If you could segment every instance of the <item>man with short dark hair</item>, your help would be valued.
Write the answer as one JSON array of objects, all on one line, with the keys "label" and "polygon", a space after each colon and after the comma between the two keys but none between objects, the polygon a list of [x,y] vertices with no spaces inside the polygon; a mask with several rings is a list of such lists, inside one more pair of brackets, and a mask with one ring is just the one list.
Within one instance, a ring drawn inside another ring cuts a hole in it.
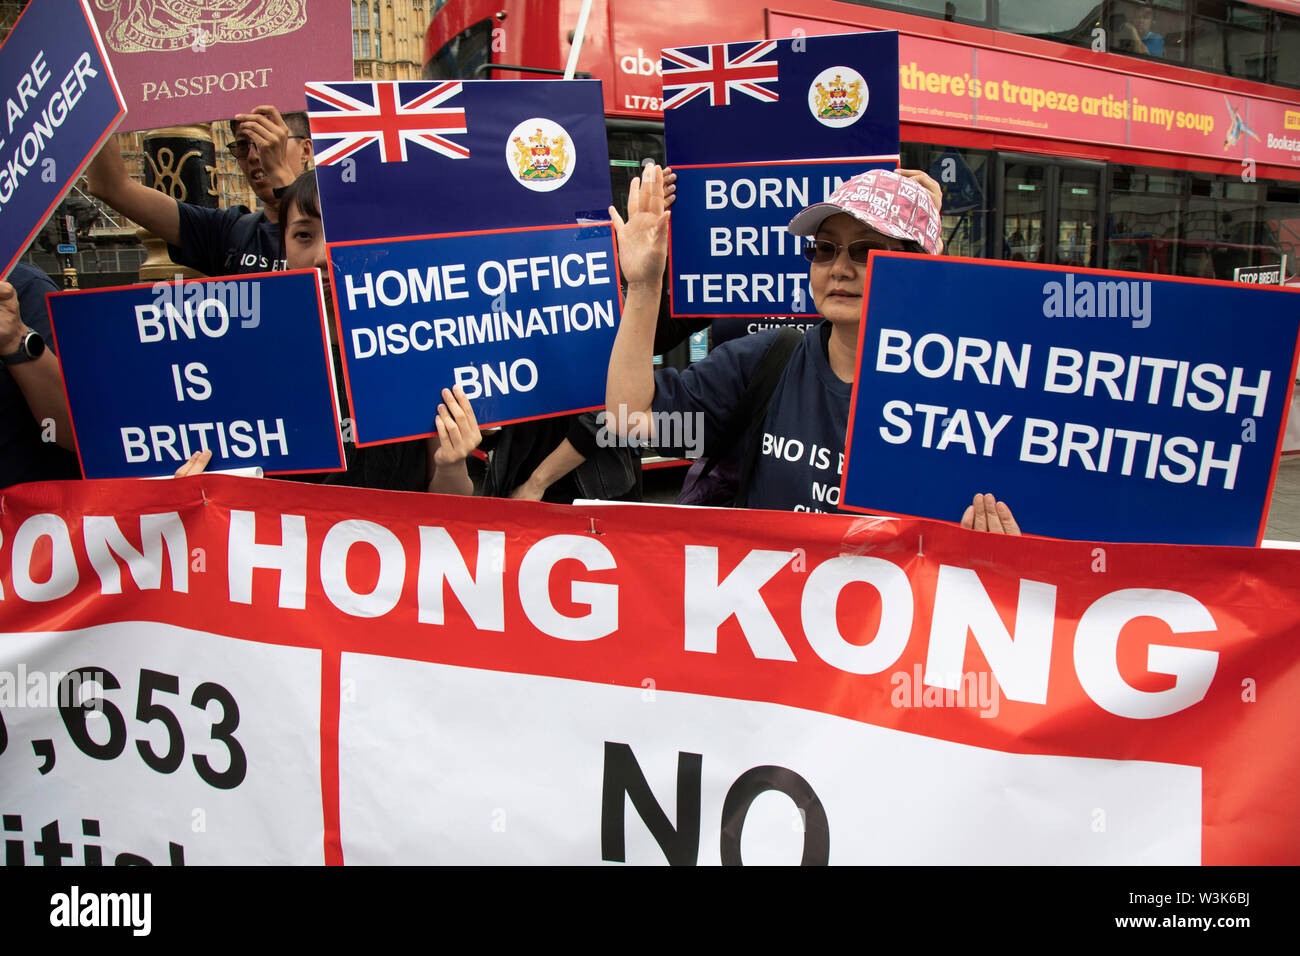
[{"label": "man with short dark hair", "polygon": [[112,136],[86,170],[90,193],[167,242],[172,261],[210,276],[270,271],[284,268],[279,256],[278,201],[276,193],[288,187],[299,174],[310,167],[312,147],[305,113],[280,114],[273,106],[257,106],[251,113],[237,115],[229,124],[234,138],[224,145],[233,154],[252,189],[263,205],[256,213],[241,205],[230,209],[212,209],[178,201],[163,192],[145,186],[128,175],[116,138]]},{"label": "man with short dark hair", "polygon": [[1132,21],[1126,20],[1120,29],[1116,48],[1122,52],[1143,54],[1159,57],[1164,57],[1164,36],[1153,30],[1155,11],[1149,0],[1144,0],[1131,11]]}]

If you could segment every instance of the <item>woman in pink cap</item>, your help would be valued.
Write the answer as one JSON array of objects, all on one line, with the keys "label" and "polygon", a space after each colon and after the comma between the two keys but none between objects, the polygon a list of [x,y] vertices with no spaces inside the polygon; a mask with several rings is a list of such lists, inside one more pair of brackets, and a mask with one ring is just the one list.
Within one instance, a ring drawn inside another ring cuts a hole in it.
[{"label": "woman in pink cap", "polygon": [[[652,370],[652,346],[667,252],[669,213],[665,210],[662,171],[651,164],[631,186],[626,222],[611,208],[616,227],[621,269],[629,290],[610,360],[607,389],[607,425],[623,436],[652,437],[652,422],[668,414],[703,416],[706,455],[721,452],[710,438],[740,430],[746,435],[737,454],[740,488],[737,504],[757,508],[804,511],[837,510],[826,499],[825,488],[839,486],[869,253],[872,249],[938,254],[941,249],[939,209],[927,189],[915,179],[889,170],[870,170],[842,184],[829,199],[799,212],[788,226],[792,234],[811,237],[804,256],[810,261],[809,283],[813,302],[824,321],[793,341],[786,330],[770,330],[727,342],[682,373],[675,369]],[[968,528],[1016,534],[1020,532],[1007,505],[988,495],[976,495],[961,522]]]}]

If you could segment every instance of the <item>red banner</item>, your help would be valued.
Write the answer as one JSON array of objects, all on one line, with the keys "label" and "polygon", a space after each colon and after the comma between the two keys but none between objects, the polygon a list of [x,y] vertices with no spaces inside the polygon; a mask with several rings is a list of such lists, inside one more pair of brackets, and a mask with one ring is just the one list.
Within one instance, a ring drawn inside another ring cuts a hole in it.
[{"label": "red banner", "polygon": [[[174,481],[106,481],[19,486],[0,493],[0,742],[0,810],[21,817],[28,856],[61,844],[36,838],[51,816],[68,831],[93,816],[107,860],[113,841],[156,862],[501,860],[635,861],[637,849],[613,832],[652,830],[650,859],[688,852],[653,825],[635,786],[625,785],[645,825],[623,812],[621,781],[643,771],[655,799],[671,809],[674,784],[652,772],[700,757],[706,828],[715,789],[725,825],[756,766],[788,774],[766,788],[807,794],[803,859],[820,847],[831,861],[1294,863],[1300,860],[1300,820],[1294,811],[1300,708],[1300,554],[1287,551],[1087,543],[978,534],[935,521],[642,506],[568,506],[369,491],[210,475]],[[93,671],[110,719],[32,701],[32,674],[86,682]]]}]

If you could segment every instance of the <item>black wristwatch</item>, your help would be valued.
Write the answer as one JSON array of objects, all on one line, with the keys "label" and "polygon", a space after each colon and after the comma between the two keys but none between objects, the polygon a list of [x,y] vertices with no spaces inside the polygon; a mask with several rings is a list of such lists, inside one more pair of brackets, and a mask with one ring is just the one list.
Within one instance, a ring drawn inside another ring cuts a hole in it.
[{"label": "black wristwatch", "polygon": [[7,366],[17,365],[38,359],[45,352],[46,344],[42,336],[36,330],[30,330],[22,338],[18,349],[10,354],[0,355],[0,361]]}]

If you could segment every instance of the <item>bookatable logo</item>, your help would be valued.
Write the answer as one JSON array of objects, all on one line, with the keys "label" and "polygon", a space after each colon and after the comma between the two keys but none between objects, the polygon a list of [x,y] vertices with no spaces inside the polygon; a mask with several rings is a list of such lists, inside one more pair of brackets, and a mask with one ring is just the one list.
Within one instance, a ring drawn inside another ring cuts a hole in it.
[{"label": "bookatable logo", "polygon": [[808,100],[810,110],[815,119],[828,127],[846,127],[856,122],[866,109],[869,97],[869,91],[865,79],[856,71],[846,66],[834,66],[824,70],[815,77],[809,89]]},{"label": "bookatable logo", "polygon": [[571,176],[576,159],[572,138],[560,124],[544,118],[532,118],[522,122],[510,133],[506,149],[506,160],[517,181],[530,190],[542,192],[552,191],[562,186]]},{"label": "bookatable logo", "polygon": [[201,52],[209,46],[221,43],[243,43],[291,33],[307,25],[306,0],[94,0],[98,9],[113,13],[113,22],[103,33],[106,42],[115,53],[167,52],[188,49]]},{"label": "bookatable logo", "polygon": [[1267,136],[1267,145],[1269,148],[1284,149],[1294,153],[1300,152],[1300,137],[1274,136],[1271,132]]}]

